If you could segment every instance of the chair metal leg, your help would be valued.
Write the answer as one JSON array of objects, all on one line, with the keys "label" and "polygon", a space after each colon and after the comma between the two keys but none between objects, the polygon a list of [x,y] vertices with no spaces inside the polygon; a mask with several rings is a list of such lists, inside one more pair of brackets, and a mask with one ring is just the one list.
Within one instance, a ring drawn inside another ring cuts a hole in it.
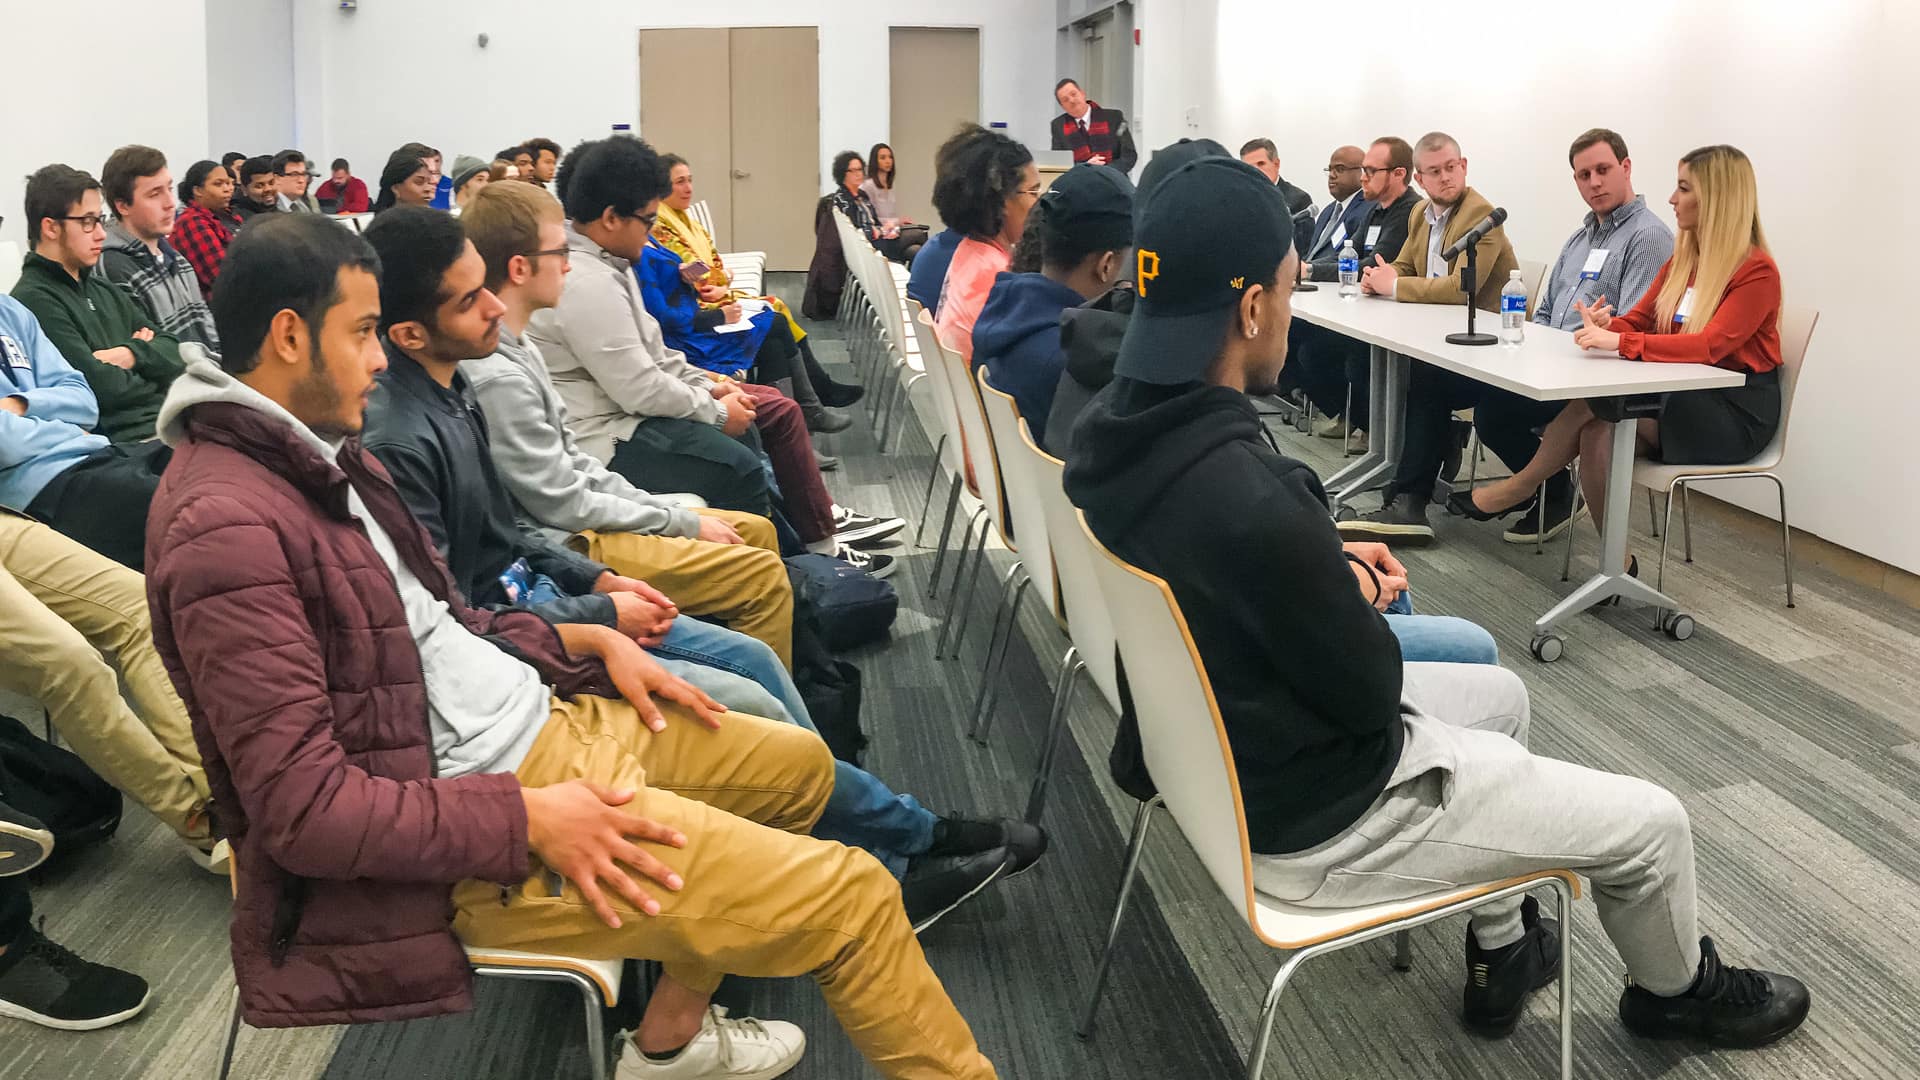
[{"label": "chair metal leg", "polygon": [[951,618],[955,603],[955,592],[964,572],[974,539],[973,529],[976,524],[980,524],[983,529],[991,523],[983,522],[986,507],[982,506],[974,510],[967,520],[959,545],[951,550],[955,551],[954,571],[947,583],[948,593],[942,613],[943,620]]},{"label": "chair metal leg", "polygon": [[1678,483],[1681,496],[1681,510],[1683,529],[1683,548],[1684,562],[1693,563],[1693,551],[1691,541],[1690,497],[1690,484],[1683,480]]},{"label": "chair metal leg", "polygon": [[1030,824],[1039,824],[1047,798],[1047,790],[1062,740],[1067,729],[1066,716],[1079,677],[1086,671],[1086,664],[1080,658],[1077,646],[1070,645],[1061,662],[1054,699],[1024,820]]},{"label": "chair metal leg", "polygon": [[1572,505],[1566,537],[1561,580],[1565,582],[1570,580],[1571,562],[1575,540],[1576,530],[1573,526],[1573,521],[1583,504],[1583,497],[1581,489],[1579,464],[1577,460],[1571,464],[1571,495]]},{"label": "chair metal leg", "polygon": [[1649,509],[1650,529],[1653,537],[1658,538],[1662,535],[1663,530],[1656,507],[1656,495],[1652,489],[1648,487],[1647,492]]},{"label": "chair metal leg", "polygon": [[1276,974],[1263,1003],[1261,1014],[1257,1025],[1255,1041],[1249,1052],[1247,1075],[1248,1080],[1259,1080],[1264,1070],[1271,1042],[1272,1029],[1276,1019],[1279,1001],[1287,984],[1309,954],[1306,950],[1289,953]]},{"label": "chair metal leg", "polygon": [[1105,945],[1098,962],[1092,987],[1076,1033],[1083,1040],[1091,1037],[1101,995],[1143,851],[1144,844],[1154,811],[1163,803],[1157,795],[1141,804],[1136,813],[1120,888]]},{"label": "chair metal leg", "polygon": [[1536,493],[1536,504],[1535,555],[1541,554],[1544,549],[1544,538],[1546,503],[1546,485],[1544,481]]},{"label": "chair metal leg", "polygon": [[608,1080],[608,1071],[610,1044],[604,1029],[603,1005],[599,992],[587,979],[575,979],[579,984],[584,1005],[585,1036],[592,1080]]},{"label": "chair metal leg", "polygon": [[1783,562],[1788,608],[1795,608],[1793,574],[1794,566],[1791,545],[1791,531],[1788,523],[1786,501],[1783,480],[1774,473],[1761,474],[1774,482],[1778,491],[1779,503],[1779,516],[1781,525]]},{"label": "chair metal leg", "polygon": [[998,696],[1000,676],[1003,672],[1007,653],[1016,634],[1019,604],[1033,580],[1022,564],[1016,564],[1020,580],[1009,598],[1003,597],[1004,609],[996,623],[995,632],[988,645],[987,661],[968,733],[977,743],[985,746]]},{"label": "chair metal leg", "polygon": [[1407,930],[1402,930],[1394,935],[1394,953],[1392,964],[1395,970],[1403,973],[1410,971],[1412,966],[1411,933]]},{"label": "chair metal leg", "polygon": [[948,436],[943,432],[936,443],[932,456],[932,461],[927,482],[923,494],[923,511],[914,535],[913,546],[917,547],[921,546],[921,538],[931,511],[931,496],[941,470],[941,457]]},{"label": "chair metal leg", "polygon": [[226,1036],[224,1051],[217,1076],[219,1080],[228,1080],[231,1070],[237,1042],[237,1038],[242,1022],[242,1017],[239,988],[236,983],[233,993],[233,1007]]},{"label": "chair metal leg", "polygon": [[918,372],[908,376],[900,390],[901,401],[896,407],[896,411],[890,417],[890,431],[895,444],[890,450],[887,444],[888,430],[883,430],[879,443],[883,455],[898,452],[900,441],[904,438],[905,422],[902,416],[911,413],[911,388],[921,380],[927,377],[926,372]]},{"label": "chair metal leg", "polygon": [[[936,650],[935,659],[950,659],[957,656],[964,637],[964,628],[972,607],[973,592],[981,564],[987,561],[985,553],[987,535],[991,527],[991,519],[983,520],[977,541],[970,554],[963,549],[962,560],[957,569],[940,638]],[[952,651],[948,652],[949,633],[956,630],[957,623],[957,631],[952,638]]]},{"label": "chair metal leg", "polygon": [[[1660,531],[1661,549],[1656,575],[1655,589],[1664,593],[1664,571],[1671,535],[1671,521],[1676,484],[1668,487],[1666,495],[1665,513]],[[1654,614],[1654,629],[1661,629],[1666,613],[1664,609],[1655,609]],[[1652,493],[1649,488],[1650,498]]]},{"label": "chair metal leg", "polygon": [[962,483],[962,477],[956,473],[951,484],[941,531],[935,545],[936,558],[926,586],[926,596],[930,603],[937,600],[940,575],[950,546],[951,528],[955,521]]},{"label": "chair metal leg", "polygon": [[1556,878],[1552,882],[1561,932],[1562,967],[1559,980],[1560,1002],[1561,1080],[1572,1080],[1573,990],[1574,981],[1571,960],[1574,952],[1573,933],[1574,918],[1572,889],[1566,881]]}]

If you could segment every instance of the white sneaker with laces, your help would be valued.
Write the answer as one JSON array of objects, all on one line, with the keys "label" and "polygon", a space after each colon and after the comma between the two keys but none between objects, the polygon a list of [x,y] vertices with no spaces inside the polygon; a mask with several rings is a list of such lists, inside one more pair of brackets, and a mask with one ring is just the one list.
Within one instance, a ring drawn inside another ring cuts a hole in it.
[{"label": "white sneaker with laces", "polygon": [[231,849],[229,842],[223,839],[214,843],[211,848],[201,848],[195,842],[183,839],[182,843],[190,860],[198,867],[218,876],[226,876],[230,873]]},{"label": "white sneaker with laces", "polygon": [[724,1007],[710,1006],[698,1035],[673,1059],[663,1062],[649,1060],[630,1039],[624,1040],[614,1080],[773,1080],[793,1070],[804,1054],[806,1041],[803,1030],[789,1022],[729,1017]]}]

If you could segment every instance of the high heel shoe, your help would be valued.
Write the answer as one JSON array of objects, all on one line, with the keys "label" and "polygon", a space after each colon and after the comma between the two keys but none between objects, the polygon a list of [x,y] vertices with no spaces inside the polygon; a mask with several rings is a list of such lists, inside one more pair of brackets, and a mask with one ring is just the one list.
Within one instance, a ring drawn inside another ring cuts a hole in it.
[{"label": "high heel shoe", "polygon": [[1473,488],[1451,491],[1446,503],[1446,508],[1450,513],[1476,521],[1492,521],[1518,513],[1532,510],[1536,500],[1532,498],[1499,511],[1487,511],[1480,508],[1473,500]]}]

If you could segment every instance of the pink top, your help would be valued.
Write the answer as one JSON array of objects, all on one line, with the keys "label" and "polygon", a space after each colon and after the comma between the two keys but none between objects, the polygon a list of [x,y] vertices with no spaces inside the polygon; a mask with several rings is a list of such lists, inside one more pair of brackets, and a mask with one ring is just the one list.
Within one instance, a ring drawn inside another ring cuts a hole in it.
[{"label": "pink top", "polygon": [[966,238],[956,248],[943,284],[935,328],[940,340],[964,358],[971,365],[973,327],[998,274],[1010,265],[1010,251],[998,243]]}]

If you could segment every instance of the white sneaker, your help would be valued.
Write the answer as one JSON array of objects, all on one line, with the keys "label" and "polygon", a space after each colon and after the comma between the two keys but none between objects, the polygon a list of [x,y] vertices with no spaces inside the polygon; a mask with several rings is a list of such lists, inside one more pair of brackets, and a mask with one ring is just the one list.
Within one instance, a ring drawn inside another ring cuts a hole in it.
[{"label": "white sneaker", "polygon": [[624,1041],[614,1080],[773,1080],[793,1070],[805,1053],[805,1033],[792,1022],[729,1018],[724,1007],[710,1006],[698,1035],[674,1058],[665,1062],[650,1061],[629,1038]]},{"label": "white sneaker", "polygon": [[211,873],[224,877],[230,873],[231,851],[229,841],[219,840],[209,849],[200,848],[195,842],[183,839],[182,842],[188,856],[195,865]]}]

